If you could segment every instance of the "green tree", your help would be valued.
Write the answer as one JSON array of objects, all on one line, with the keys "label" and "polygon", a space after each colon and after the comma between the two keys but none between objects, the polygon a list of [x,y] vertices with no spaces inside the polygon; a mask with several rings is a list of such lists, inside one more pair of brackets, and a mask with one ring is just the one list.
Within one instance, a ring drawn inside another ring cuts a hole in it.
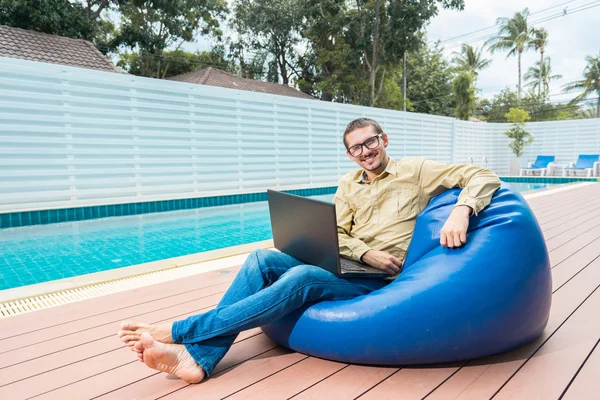
[{"label": "green tree", "polygon": [[467,71],[475,80],[478,75],[478,71],[486,68],[490,65],[492,60],[483,58],[482,54],[483,48],[479,49],[467,44],[462,44],[460,52],[454,52],[455,57],[453,58],[453,62],[460,71]]},{"label": "green tree", "polygon": [[519,100],[521,99],[522,87],[521,59],[522,53],[526,50],[531,38],[531,32],[528,27],[527,19],[529,15],[529,11],[526,7],[522,12],[518,12],[514,14],[513,18],[498,18],[496,23],[499,27],[498,35],[489,39],[486,43],[492,53],[499,50],[508,50],[507,58],[511,56],[517,55],[518,59],[518,89],[517,96]]},{"label": "green tree", "polygon": [[454,95],[456,104],[455,111],[455,116],[459,119],[464,120],[468,120],[472,113],[475,103],[475,90],[473,84],[473,77],[468,71],[462,71],[459,75],[455,77],[452,83],[452,91]]},{"label": "green tree", "polygon": [[516,157],[520,157],[525,147],[534,141],[530,133],[525,130],[525,122],[530,119],[528,112],[519,108],[510,108],[510,111],[505,116],[508,122],[513,124],[509,130],[505,133],[509,138],[513,140],[509,145]]},{"label": "green tree", "polygon": [[123,3],[128,0],[88,0],[84,3],[65,0],[0,0],[0,24],[55,35],[73,38],[91,40],[104,54],[110,50],[109,45],[116,33],[115,27],[109,19],[105,18],[107,10],[112,9],[116,10]]},{"label": "green tree", "polygon": [[[142,54],[136,52],[121,54],[120,59],[117,65],[127,72],[134,75],[143,75],[143,69],[148,65],[152,65],[150,69],[154,71],[157,67],[160,68],[159,74],[162,79],[205,68],[212,67],[232,73],[236,73],[236,67],[234,62],[226,58],[224,48],[217,46],[210,51],[191,53],[180,50],[168,51],[164,51],[160,58]],[[160,59],[160,67],[158,65]]]},{"label": "green tree", "polygon": [[219,18],[223,17],[228,8],[225,0],[155,0],[151,2],[140,0],[129,0],[120,7],[121,17],[121,24],[120,31],[114,42],[115,47],[123,46],[139,52],[144,61],[140,67],[140,75],[150,77],[161,78],[161,71],[168,71],[170,60],[163,60],[163,52],[168,49],[178,50],[183,43],[192,41],[197,34],[212,34],[218,37],[221,33],[219,29]]},{"label": "green tree", "polygon": [[586,58],[586,66],[583,72],[583,79],[566,84],[563,88],[563,91],[570,92],[577,90],[582,90],[582,92],[571,101],[571,104],[576,104],[589,97],[593,96],[597,96],[596,117],[600,119],[600,53],[596,56],[588,55]]},{"label": "green tree", "polygon": [[[542,93],[542,85],[544,84],[543,75],[543,70],[546,65],[544,57],[545,49],[548,43],[548,32],[543,28],[533,28],[531,32],[532,32],[532,36],[529,42],[529,47],[535,49],[536,51],[540,51],[541,58],[538,64],[538,94],[541,95]],[[549,68],[549,62],[548,65]]]},{"label": "green tree", "polygon": [[247,47],[255,51],[265,52],[270,55],[269,66],[270,81],[278,82],[280,77],[283,84],[288,84],[293,74],[298,75],[297,64],[297,53],[294,47],[301,41],[300,30],[302,19],[302,2],[298,0],[235,0],[234,7],[233,25],[239,36],[240,45]]},{"label": "green tree", "polygon": [[507,87],[500,92],[499,94],[494,96],[488,104],[484,104],[479,110],[483,119],[489,122],[506,122],[505,115],[511,107],[518,107],[520,102],[518,100],[516,91],[512,90]]},{"label": "green tree", "polygon": [[[540,61],[536,62],[534,66],[530,67],[524,77],[526,84],[524,85],[538,91],[538,96],[545,98],[549,95],[549,85],[551,81],[557,80],[562,78],[562,75],[558,74],[552,75],[551,57],[545,58],[541,68],[540,67]],[[540,90],[540,84],[541,83],[542,87]]]},{"label": "green tree", "polygon": [[453,71],[448,61],[443,55],[443,51],[437,44],[432,46],[428,45],[421,46],[421,49],[415,52],[409,53],[407,67],[407,74],[410,78],[407,84],[407,97],[412,107],[414,112],[441,115],[452,115],[452,98],[451,83],[453,75]]},{"label": "green tree", "polygon": [[301,33],[307,45],[306,51],[299,61],[302,72],[298,82],[300,89],[325,101],[348,102],[358,104],[368,104],[360,93],[363,89],[368,93],[368,88],[364,88],[366,76],[363,69],[361,52],[352,46],[353,36],[347,28],[350,23],[350,15],[347,0],[306,0]]},{"label": "green tree", "polygon": [[517,100],[517,93],[509,88],[506,88],[497,95],[493,97],[492,101],[485,101],[478,105],[476,115],[482,119],[492,122],[507,122],[505,115],[512,107],[519,107],[529,112],[532,122],[545,121],[561,120],[583,118],[577,105],[554,103],[549,102],[545,96],[538,95],[537,91],[532,89],[525,93],[521,101]]},{"label": "green tree", "polygon": [[95,36],[97,28],[94,20],[89,18],[87,11],[81,4],[72,2],[68,0],[0,0],[0,25],[4,25],[55,35],[79,39],[93,40]]},{"label": "green tree", "polygon": [[353,47],[361,52],[362,60],[368,74],[369,88],[369,105],[375,105],[383,87],[387,69],[396,64],[402,59],[405,53],[415,49],[415,45],[419,43],[418,34],[425,24],[438,13],[440,7],[447,9],[463,10],[464,6],[464,0],[432,0],[412,1],[390,0],[362,0],[356,2],[350,12],[351,20],[349,31],[355,34]]}]

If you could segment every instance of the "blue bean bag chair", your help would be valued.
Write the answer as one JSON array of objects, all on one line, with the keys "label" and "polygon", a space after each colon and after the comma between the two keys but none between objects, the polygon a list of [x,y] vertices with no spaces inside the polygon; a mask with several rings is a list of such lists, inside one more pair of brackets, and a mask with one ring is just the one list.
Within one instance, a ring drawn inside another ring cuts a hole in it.
[{"label": "blue bean bag chair", "polygon": [[282,346],[313,356],[349,363],[380,365],[397,365],[443,363],[476,358],[506,351],[531,341],[540,335],[547,324],[551,302],[551,273],[546,245],[537,221],[525,200],[504,183],[495,194],[489,207],[471,219],[466,246],[459,249],[447,249],[439,245],[440,230],[457,200],[460,189],[451,189],[434,198],[418,218],[403,270],[399,277],[381,290],[348,301],[326,301],[306,306],[262,328],[269,337]]}]

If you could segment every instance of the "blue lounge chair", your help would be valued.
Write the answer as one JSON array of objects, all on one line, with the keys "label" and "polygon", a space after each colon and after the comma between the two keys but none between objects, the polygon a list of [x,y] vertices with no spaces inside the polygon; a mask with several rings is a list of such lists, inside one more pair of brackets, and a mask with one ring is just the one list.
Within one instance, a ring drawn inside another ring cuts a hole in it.
[{"label": "blue lounge chair", "polygon": [[576,162],[577,163],[571,163],[569,167],[563,170],[563,176],[568,176],[571,171],[576,176],[579,170],[585,172],[587,177],[592,177],[599,176],[600,174],[599,168],[600,156],[599,154],[580,154]]},{"label": "blue lounge chair", "polygon": [[535,171],[540,171],[540,175],[543,176],[547,175],[548,176],[552,174],[552,170],[555,158],[555,156],[538,155],[534,163],[529,163],[528,167],[524,168],[521,168],[520,172],[520,176],[524,176],[524,171],[527,172],[531,171],[533,175]]}]

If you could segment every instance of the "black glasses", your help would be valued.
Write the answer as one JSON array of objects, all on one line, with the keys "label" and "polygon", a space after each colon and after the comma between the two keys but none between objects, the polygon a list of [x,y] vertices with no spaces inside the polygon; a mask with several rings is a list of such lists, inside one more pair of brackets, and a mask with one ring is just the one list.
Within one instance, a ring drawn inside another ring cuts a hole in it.
[{"label": "black glasses", "polygon": [[363,150],[363,146],[369,149],[376,149],[379,145],[379,139],[383,134],[377,134],[360,144],[354,145],[347,149],[348,153],[353,157],[357,157],[361,155]]}]

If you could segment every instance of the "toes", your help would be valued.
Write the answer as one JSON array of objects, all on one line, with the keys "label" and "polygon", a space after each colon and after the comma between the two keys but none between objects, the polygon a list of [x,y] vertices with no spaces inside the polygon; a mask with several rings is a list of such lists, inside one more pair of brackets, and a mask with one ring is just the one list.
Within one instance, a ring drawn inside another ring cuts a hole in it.
[{"label": "toes", "polygon": [[120,324],[122,330],[133,330],[137,328],[133,327],[135,324],[131,321],[125,321],[121,322],[121,326]]},{"label": "toes", "polygon": [[143,352],[144,348],[144,347],[141,341],[136,341],[133,346],[136,352]]},{"label": "toes", "polygon": [[139,342],[137,342],[141,344],[142,351],[156,346],[156,341],[151,335],[147,333],[143,333],[140,338]]},{"label": "toes", "polygon": [[137,335],[129,335],[127,336],[122,336],[121,339],[124,343],[128,344],[133,341],[134,342],[139,340],[141,336]]}]

